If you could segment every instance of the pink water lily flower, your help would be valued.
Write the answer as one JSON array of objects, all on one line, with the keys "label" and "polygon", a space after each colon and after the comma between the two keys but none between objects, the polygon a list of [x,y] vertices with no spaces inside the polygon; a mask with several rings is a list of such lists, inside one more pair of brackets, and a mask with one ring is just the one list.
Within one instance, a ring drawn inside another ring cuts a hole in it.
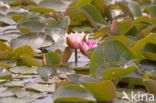
[{"label": "pink water lily flower", "polygon": [[94,48],[97,47],[97,43],[94,41],[82,41],[80,44],[80,49],[81,53],[85,55],[86,57],[87,55],[87,53],[86,53],[88,49]]},{"label": "pink water lily flower", "polygon": [[81,41],[82,42],[85,35],[85,33],[84,32],[80,33],[76,32],[77,33],[65,34],[66,40],[68,46],[74,49],[78,49],[80,45]]}]

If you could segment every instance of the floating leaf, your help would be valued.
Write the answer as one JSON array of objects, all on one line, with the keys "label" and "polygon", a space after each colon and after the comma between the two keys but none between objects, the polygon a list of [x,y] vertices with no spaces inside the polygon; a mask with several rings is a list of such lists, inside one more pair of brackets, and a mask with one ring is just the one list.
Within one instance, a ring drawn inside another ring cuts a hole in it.
[{"label": "floating leaf", "polygon": [[119,25],[119,32],[122,34],[120,35],[125,35],[132,29],[134,25],[133,26],[133,21],[129,19],[125,20],[124,20],[120,22],[119,23],[118,27]]},{"label": "floating leaf", "polygon": [[79,8],[86,5],[91,3],[91,0],[73,0],[73,2],[68,6],[71,8]]},{"label": "floating leaf", "polygon": [[37,67],[33,67],[21,66],[17,66],[10,69],[10,71],[14,73],[27,74],[37,74]]},{"label": "floating leaf", "polygon": [[103,16],[108,18],[109,19],[113,18],[111,16],[111,11],[108,5],[105,4],[107,3],[103,0],[92,0],[92,4],[98,9]]},{"label": "floating leaf", "polygon": [[9,97],[10,96],[14,96],[14,95],[11,90],[12,89],[7,89],[1,92],[0,93],[0,98]]},{"label": "floating leaf", "polygon": [[1,84],[0,85],[6,87],[24,87],[24,83],[26,83],[24,81],[20,81],[14,80],[16,81],[9,81],[5,83]]},{"label": "floating leaf", "polygon": [[7,72],[1,72],[0,75],[0,79],[12,79],[13,78],[11,73],[6,71]]},{"label": "floating leaf", "polygon": [[96,71],[97,68],[106,63],[112,63],[114,62],[125,63],[127,62],[135,59],[135,57],[132,53],[127,47],[117,40],[109,40],[107,41],[106,41],[100,45],[96,48],[94,53],[93,54],[91,58],[90,65],[91,73],[95,73],[93,72]]},{"label": "floating leaf", "polygon": [[23,56],[21,57],[20,58],[22,63],[28,66],[41,66],[42,64],[40,61],[32,57],[28,56]]},{"label": "floating leaf", "polygon": [[18,15],[13,15],[11,18],[16,22],[18,23],[19,22],[24,19],[28,19],[28,17],[23,15],[17,14]]},{"label": "floating leaf", "polygon": [[87,5],[86,5],[83,7],[81,7],[81,11],[82,10],[90,15],[95,21],[95,22],[100,23],[106,24],[107,23],[104,19],[100,13],[94,6],[95,5],[89,4]]},{"label": "floating leaf", "polygon": [[135,44],[131,49],[131,50],[138,58],[143,59],[144,58],[141,51],[142,51],[147,43],[151,43],[156,44],[156,35],[155,34],[151,34],[142,39],[138,40]]},{"label": "floating leaf", "polygon": [[113,100],[114,97],[115,99],[115,88],[114,84],[110,81],[105,80],[107,81],[92,82],[88,81],[84,82],[81,83],[86,87],[86,89],[90,91],[91,94],[95,97],[97,101],[101,102]]},{"label": "floating leaf", "polygon": [[111,39],[116,40],[118,40],[124,44],[129,48],[133,46],[135,43],[136,42],[131,39],[125,36],[113,36],[108,39],[113,40]]},{"label": "floating leaf", "polygon": [[49,13],[54,12],[54,10],[49,8],[39,7],[34,7],[30,9],[29,10],[29,11],[41,13]]},{"label": "floating leaf", "polygon": [[39,3],[39,7],[40,6],[53,9],[56,11],[63,12],[66,10],[71,1],[59,0],[43,0]]},{"label": "floating leaf", "polygon": [[144,48],[142,52],[143,55],[146,59],[156,61],[155,56],[156,58],[156,45],[151,43],[147,43]]},{"label": "floating leaf", "polygon": [[[144,86],[143,81],[142,77],[143,79],[143,76],[142,76],[136,72],[132,72],[134,73],[131,73],[123,77],[119,80],[119,84],[118,85],[122,87],[122,83],[129,85],[128,86],[128,88],[134,88],[136,85],[136,87],[139,86]],[[120,84],[121,82],[121,86]]]},{"label": "floating leaf", "polygon": [[53,41],[50,36],[43,34],[45,33],[38,33],[30,32],[32,33],[28,33],[24,35],[22,35],[15,39],[11,40],[11,44],[10,42],[11,47],[15,47],[13,48],[19,47],[25,45],[29,45],[35,49],[37,49],[41,47],[49,46],[54,43],[53,42]]},{"label": "floating leaf", "polygon": [[56,74],[56,68],[52,67],[54,66],[50,66],[44,65],[46,66],[42,66],[37,69],[39,70],[37,70],[40,76],[44,78],[43,79],[47,81],[49,79],[49,75],[50,76],[54,74]]},{"label": "floating leaf", "polygon": [[126,75],[132,72],[136,71],[136,66],[129,66],[131,67],[123,68],[116,68],[118,67],[114,68],[110,68],[106,70],[105,69],[102,73],[102,79],[109,80],[111,80],[121,78],[121,77]]},{"label": "floating leaf", "polygon": [[[46,25],[42,23],[37,20],[25,20],[18,23],[18,28],[21,32],[26,33],[30,32],[31,31],[32,32],[39,32],[40,30],[40,32],[44,31],[44,26]],[[28,30],[29,30],[29,31],[25,31],[21,30],[24,28]]]},{"label": "floating leaf", "polygon": [[14,93],[15,96],[19,98],[30,98],[28,99],[33,100],[40,97],[44,97],[44,95],[40,93],[32,91],[27,91],[20,88],[13,88],[11,89],[12,93]]},{"label": "floating leaf", "polygon": [[12,97],[4,97],[6,98],[1,98],[0,101],[2,103],[26,103],[31,102],[31,100],[26,98],[22,98]]},{"label": "floating leaf", "polygon": [[138,3],[135,1],[130,1],[129,3],[128,1],[128,6],[131,11],[133,15],[133,16],[137,17],[142,15],[141,12],[139,3]]},{"label": "floating leaf", "polygon": [[0,42],[0,59],[3,59],[8,58],[8,57],[11,53],[13,50],[13,49],[2,42]]},{"label": "floating leaf", "polygon": [[14,6],[27,5],[34,5],[35,7],[36,3],[31,0],[21,1],[17,1],[19,0],[10,2],[9,3],[10,6]]},{"label": "floating leaf", "polygon": [[150,14],[152,16],[156,16],[156,11],[155,13],[156,9],[156,5],[152,5],[148,6],[147,10]]},{"label": "floating leaf", "polygon": [[41,92],[54,92],[55,90],[55,84],[48,85],[46,84],[30,83],[27,83],[25,86],[25,87],[27,90],[31,90]]},{"label": "floating leaf", "polygon": [[49,65],[59,65],[61,62],[61,58],[59,54],[55,52],[48,52],[50,53],[46,53],[44,57],[45,59],[46,64]]},{"label": "floating leaf", "polygon": [[0,67],[8,69],[12,67],[8,64],[7,64],[0,62]]},{"label": "floating leaf", "polygon": [[53,97],[55,102],[88,102],[95,101],[94,97],[84,88],[78,85],[68,84],[70,85],[66,84],[68,85],[61,86],[55,91],[57,92],[55,92]]},{"label": "floating leaf", "polygon": [[9,55],[10,59],[18,59],[22,56],[34,56],[35,54],[34,50],[30,47],[30,46],[26,45],[15,49],[10,55],[10,57]]},{"label": "floating leaf", "polygon": [[156,81],[154,80],[145,80],[143,81],[148,92],[153,93],[155,94],[156,92]]}]

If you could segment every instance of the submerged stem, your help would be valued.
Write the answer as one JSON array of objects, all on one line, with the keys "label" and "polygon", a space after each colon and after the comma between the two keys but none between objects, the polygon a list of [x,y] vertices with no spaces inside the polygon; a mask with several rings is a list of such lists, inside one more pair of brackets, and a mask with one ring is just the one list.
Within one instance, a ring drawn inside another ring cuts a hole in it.
[{"label": "submerged stem", "polygon": [[75,63],[79,62],[78,61],[77,50],[76,48],[75,50]]}]

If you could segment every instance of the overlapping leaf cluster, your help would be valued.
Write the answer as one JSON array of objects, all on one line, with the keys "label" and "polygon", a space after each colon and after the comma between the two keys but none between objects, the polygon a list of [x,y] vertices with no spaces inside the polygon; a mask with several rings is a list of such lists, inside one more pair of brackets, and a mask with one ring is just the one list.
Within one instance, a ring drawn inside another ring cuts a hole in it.
[{"label": "overlapping leaf cluster", "polygon": [[[37,98],[46,97],[46,98],[50,95],[54,101],[59,102],[102,102],[109,101],[113,102],[121,100],[123,91],[129,94],[129,91],[156,93],[156,75],[155,77],[156,69],[156,14],[156,5],[154,0],[126,0],[113,2],[115,0],[13,0],[1,0],[0,7],[0,72],[0,102],[5,103],[12,103],[13,101],[19,103],[35,102]],[[77,64],[74,63],[72,53],[74,51],[67,47],[65,49],[64,35],[65,33],[76,32],[74,31],[89,33],[89,38],[98,41],[98,45],[97,48],[88,50],[88,55],[89,59],[87,59],[80,54],[80,58]]]}]

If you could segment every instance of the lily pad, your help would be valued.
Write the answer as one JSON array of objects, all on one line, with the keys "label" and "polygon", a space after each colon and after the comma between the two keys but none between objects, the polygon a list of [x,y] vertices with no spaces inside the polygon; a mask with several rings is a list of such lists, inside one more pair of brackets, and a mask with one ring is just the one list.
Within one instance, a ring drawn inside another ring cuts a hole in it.
[{"label": "lily pad", "polygon": [[0,93],[0,98],[9,97],[10,96],[14,96],[14,95],[11,90],[12,89],[7,89],[1,92]]},{"label": "lily pad", "polygon": [[32,57],[28,56],[23,56],[19,59],[21,59],[21,61],[24,65],[31,66],[41,66],[42,64],[40,61]]},{"label": "lily pad", "polygon": [[88,4],[80,8],[82,10],[88,14],[88,15],[92,17],[93,20],[95,20],[95,22],[100,23],[106,24],[107,23],[103,18],[99,11],[98,10],[95,6],[91,4]]},{"label": "lily pad", "polygon": [[128,1],[128,6],[134,16],[137,17],[142,15],[141,12],[140,6],[139,3],[138,3],[135,1],[130,1],[129,3]]},{"label": "lily pad", "polygon": [[19,21],[18,28],[22,33],[22,28],[24,27],[29,30],[28,32],[26,31],[23,33],[27,33],[31,31],[34,32],[40,32],[38,31],[42,32],[44,28],[45,25],[42,23],[36,20],[26,20],[28,21],[25,20],[20,22]]},{"label": "lily pad", "polygon": [[49,84],[44,84],[32,83],[30,82],[26,84],[25,87],[28,91],[29,90],[40,92],[50,92],[50,93],[55,91],[55,84],[47,85]]},{"label": "lily pad", "polygon": [[47,13],[54,12],[54,10],[49,8],[39,7],[34,7],[30,9],[29,10],[29,11],[41,13]]},{"label": "lily pad", "polygon": [[90,61],[90,65],[91,73],[94,73],[98,67],[99,68],[102,65],[106,63],[112,63],[114,62],[125,63],[127,62],[135,59],[135,56],[133,54],[127,47],[117,40],[110,40],[106,41],[97,47],[94,52],[92,56]]},{"label": "lily pad", "polygon": [[54,43],[53,42],[53,41],[50,36],[43,34],[45,33],[36,33],[32,32],[34,33],[30,33],[23,35],[22,35],[15,39],[11,40],[11,44],[10,42],[11,47],[15,47],[13,48],[19,47],[25,45],[29,45],[35,49],[37,49],[41,47],[49,46]]},{"label": "lily pad", "polygon": [[9,70],[13,73],[15,73],[20,74],[18,73],[23,74],[37,74],[37,67],[33,67],[21,66],[17,66],[12,68]]},{"label": "lily pad", "polygon": [[156,81],[154,80],[145,80],[143,81],[148,92],[153,93],[155,94],[156,92]]},{"label": "lily pad", "polygon": [[44,57],[46,64],[47,65],[51,65],[55,66],[60,64],[61,62],[61,58],[59,54],[55,52],[48,52],[50,53],[46,53]]},{"label": "lily pad", "polygon": [[113,83],[111,81],[108,80],[104,81],[94,82],[96,81],[92,82],[94,81],[91,82],[91,81],[82,82],[82,83],[86,88],[86,89],[90,91],[92,95],[96,98],[97,101],[101,102],[113,100],[114,97],[115,99],[115,87]]},{"label": "lily pad", "polygon": [[24,87],[24,83],[26,83],[24,81],[20,81],[14,80],[16,81],[9,81],[5,83],[1,84],[0,85],[6,87]]},{"label": "lily pad", "polygon": [[27,103],[33,101],[31,100],[26,98],[22,98],[12,97],[7,97],[5,98],[1,98],[0,101],[2,103],[14,103],[12,102],[17,103]]},{"label": "lily pad", "polygon": [[70,85],[66,84],[68,85],[61,86],[57,89],[53,96],[55,102],[88,102],[95,101],[94,97],[84,88],[80,86],[76,85],[68,84]]},{"label": "lily pad", "polygon": [[12,79],[13,78],[11,73],[7,71],[2,72],[4,71],[2,71],[0,74],[0,79]]},{"label": "lily pad", "polygon": [[30,46],[26,45],[25,45],[23,46],[22,46],[18,48],[15,49],[9,56],[10,59],[15,59],[15,60],[20,58],[22,56],[35,56],[36,53],[34,51]]},{"label": "lily pad", "polygon": [[42,78],[47,81],[50,77],[51,75],[52,77],[52,75],[57,73],[56,68],[52,66],[51,66],[46,65],[44,66],[39,67],[37,71]]},{"label": "lily pad", "polygon": [[65,10],[65,8],[66,10],[71,1],[61,0],[43,0],[38,4],[41,6],[48,8],[54,9],[55,11],[64,12]]},{"label": "lily pad", "polygon": [[102,75],[102,79],[108,80],[106,79],[110,80],[113,79],[117,79],[130,73],[135,71],[137,69],[136,66],[129,66],[131,67],[121,68],[111,68],[104,71],[103,71]]},{"label": "lily pad", "polygon": [[27,91],[20,88],[13,88],[11,89],[12,93],[15,93],[13,94],[19,98],[30,98],[28,99],[33,100],[40,97],[44,97],[44,94],[32,91]]}]

